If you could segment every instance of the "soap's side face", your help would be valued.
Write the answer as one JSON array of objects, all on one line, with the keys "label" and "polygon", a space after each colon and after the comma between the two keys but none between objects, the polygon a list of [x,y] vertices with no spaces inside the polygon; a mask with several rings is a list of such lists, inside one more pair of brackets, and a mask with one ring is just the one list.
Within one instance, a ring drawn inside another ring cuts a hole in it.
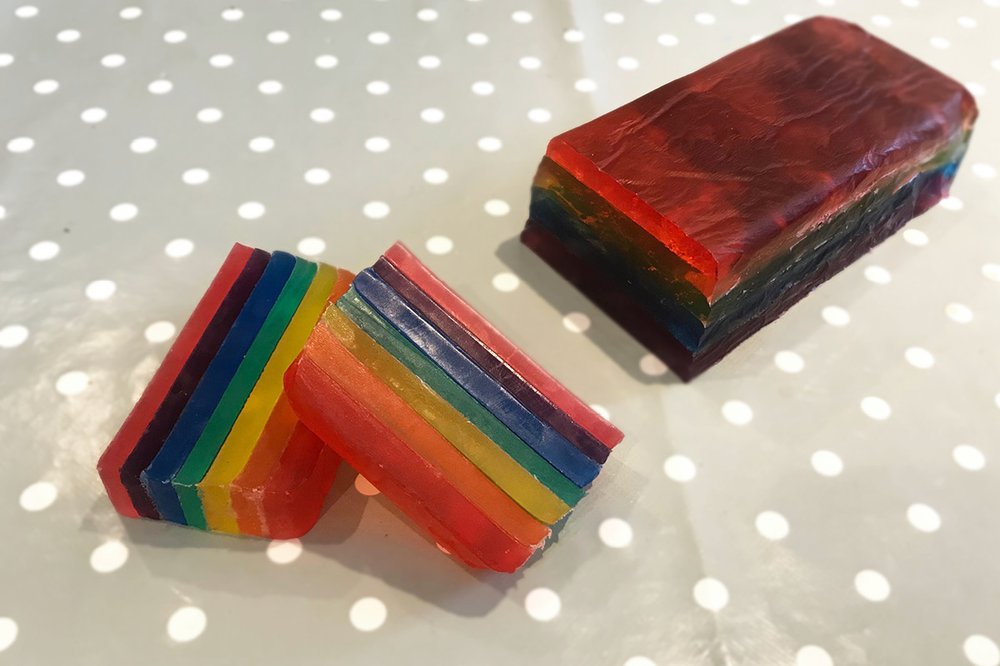
[{"label": "soap's side face", "polygon": [[960,84],[857,27],[835,19],[817,18],[799,23],[736,52],[552,140],[549,155],[647,229],[688,260],[691,240],[711,256],[692,259],[708,274],[714,265],[720,279],[738,262],[783,232],[807,225],[850,202],[854,195],[934,154],[968,130],[977,113],[971,96]]}]

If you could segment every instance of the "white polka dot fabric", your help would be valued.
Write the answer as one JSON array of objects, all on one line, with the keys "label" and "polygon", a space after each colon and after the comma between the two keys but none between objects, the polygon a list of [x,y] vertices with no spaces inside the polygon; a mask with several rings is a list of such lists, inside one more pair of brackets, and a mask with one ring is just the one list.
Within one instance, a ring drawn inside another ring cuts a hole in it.
[{"label": "white polka dot fabric", "polygon": [[[0,659],[14,663],[571,664],[611,666],[786,664],[790,666],[1000,664],[1000,518],[1000,203],[999,182],[1000,4],[997,0],[728,0],[668,1],[335,0],[289,3],[249,0],[84,3],[32,0],[0,6],[0,293],[0,521],[7,539],[0,569]],[[319,526],[300,540],[266,543],[118,518],[104,495],[93,467],[233,241],[288,250],[358,270],[397,239],[404,240],[440,275],[537,359],[627,433],[601,478],[540,558],[515,577],[472,573],[457,566],[406,524],[370,483],[343,470]],[[693,383],[685,385],[519,243],[533,172],[550,137],[795,20],[822,12],[850,18],[967,83],[983,113],[953,196],[813,294]]]}]

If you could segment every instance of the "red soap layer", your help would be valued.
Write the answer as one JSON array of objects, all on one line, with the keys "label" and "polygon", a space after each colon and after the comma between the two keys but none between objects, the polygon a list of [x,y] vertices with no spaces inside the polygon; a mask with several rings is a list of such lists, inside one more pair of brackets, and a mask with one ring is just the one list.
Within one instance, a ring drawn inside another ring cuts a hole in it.
[{"label": "red soap layer", "polygon": [[420,288],[454,319],[463,326],[513,370],[610,450],[624,438],[622,432],[594,411],[535,362],[488,322],[474,309],[421,262],[404,244],[396,242],[383,256]]},{"label": "red soap layer", "polygon": [[240,274],[254,249],[239,244],[235,244],[217,274],[185,324],[140,398],[98,461],[97,469],[116,512],[135,519],[139,516],[121,480],[120,469],[149,424],[205,330],[219,306]]},{"label": "red soap layer", "polygon": [[551,140],[547,154],[706,277],[698,286],[708,296],[720,294],[737,282],[741,270],[760,258],[760,251],[788,233],[800,235],[889,178],[910,177],[900,173],[924,161],[970,127],[977,113],[973,97],[957,82],[850,23],[821,16],[795,24]]}]

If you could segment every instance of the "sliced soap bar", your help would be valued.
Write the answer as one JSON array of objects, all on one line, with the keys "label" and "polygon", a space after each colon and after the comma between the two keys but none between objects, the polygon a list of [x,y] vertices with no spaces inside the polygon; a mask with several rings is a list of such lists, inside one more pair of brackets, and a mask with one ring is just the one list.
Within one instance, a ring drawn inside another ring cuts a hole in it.
[{"label": "sliced soap bar", "polygon": [[[820,284],[945,196],[965,151],[977,113],[973,98],[959,83],[849,23],[820,16],[797,23],[551,140],[533,185],[530,221],[522,238],[580,286],[645,341],[656,328],[665,342],[652,349],[686,379],[702,371]],[[640,334],[625,310],[650,323]]]}]

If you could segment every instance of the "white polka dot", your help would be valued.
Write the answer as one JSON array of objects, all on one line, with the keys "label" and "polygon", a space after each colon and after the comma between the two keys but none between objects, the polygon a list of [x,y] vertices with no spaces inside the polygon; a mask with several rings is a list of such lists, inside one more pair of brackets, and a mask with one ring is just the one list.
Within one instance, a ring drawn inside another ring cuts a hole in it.
[{"label": "white polka dot", "polygon": [[492,216],[497,217],[507,216],[511,209],[508,203],[499,199],[490,199],[484,203],[484,209],[486,213]]},{"label": "white polka dot", "polygon": [[303,549],[302,545],[299,539],[291,539],[287,540],[273,540],[268,544],[266,552],[268,559],[275,564],[284,565],[292,563],[301,556]]},{"label": "white polka dot", "polygon": [[538,70],[541,66],[541,61],[539,58],[532,56],[526,56],[519,59],[519,64],[523,69],[528,70]]},{"label": "white polka dot", "polygon": [[6,67],[12,64],[15,58],[12,54],[6,53],[0,53],[0,67]]},{"label": "white polka dot", "polygon": [[726,421],[734,425],[741,426],[745,425],[751,422],[753,418],[753,413],[752,409],[747,403],[737,400],[729,400],[724,403],[721,408],[722,414]]},{"label": "white polka dot", "polygon": [[101,279],[90,282],[85,289],[85,294],[88,299],[98,301],[108,300],[116,291],[117,287],[113,281],[106,279]]},{"label": "white polka dot", "polygon": [[268,33],[266,38],[268,42],[278,45],[287,43],[290,39],[290,36],[288,32],[281,30],[276,30]]},{"label": "white polka dot", "polygon": [[112,207],[109,212],[109,215],[112,220],[116,222],[125,222],[133,220],[138,215],[138,207],[131,203],[121,203]]},{"label": "white polka dot", "polygon": [[697,474],[697,468],[694,462],[687,456],[680,454],[674,454],[667,458],[663,467],[665,475],[672,480],[681,483],[689,482],[695,478]]},{"label": "white polka dot", "polygon": [[575,29],[568,29],[564,31],[563,36],[564,40],[571,43],[578,43],[583,41],[585,36],[583,32],[579,30],[574,28]]},{"label": "white polka dot", "polygon": [[391,145],[390,141],[386,138],[382,137],[371,137],[365,141],[365,148],[369,151],[375,153],[379,153],[387,151],[390,149]]},{"label": "white polka dot", "polygon": [[334,120],[335,116],[334,111],[328,108],[321,107],[312,110],[310,113],[310,117],[313,122],[320,123],[328,123]]},{"label": "white polka dot", "polygon": [[496,152],[502,148],[502,142],[499,138],[487,136],[479,139],[477,143],[478,147],[485,152]]},{"label": "white polka dot", "polygon": [[985,163],[976,163],[971,166],[972,173],[980,178],[989,180],[995,178],[997,174],[997,169],[992,165]]},{"label": "white polka dot", "polygon": [[173,88],[173,84],[169,80],[161,79],[160,80],[156,80],[150,83],[148,87],[149,92],[155,94],[160,95],[169,93]]},{"label": "white polka dot", "polygon": [[610,421],[611,417],[609,410],[603,406],[599,404],[589,404],[590,409],[607,421]]},{"label": "white polka dot", "polygon": [[574,84],[574,87],[577,91],[585,93],[594,92],[597,88],[597,84],[592,80],[587,78],[578,79]]},{"label": "white polka dot", "polygon": [[907,7],[912,8],[917,8],[920,4],[920,0],[900,0],[901,4]]},{"label": "white polka dot", "polygon": [[133,140],[130,144],[130,150],[135,153],[140,154],[145,154],[153,151],[157,146],[157,141],[150,137],[140,137]]},{"label": "white polka dot", "polygon": [[1000,264],[994,263],[985,263],[981,268],[982,275],[988,279],[996,282],[1000,282]]},{"label": "white polka dot", "polygon": [[487,96],[493,94],[495,90],[495,86],[491,82],[485,81],[477,81],[472,84],[471,89],[474,94],[482,96]]},{"label": "white polka dot", "polygon": [[29,5],[24,5],[15,9],[15,15],[19,18],[32,18],[38,15],[39,11],[37,7]]},{"label": "white polka dot", "polygon": [[166,255],[171,258],[177,259],[185,257],[191,254],[194,248],[194,244],[191,240],[183,238],[178,238],[167,243],[164,250]]},{"label": "white polka dot", "polygon": [[377,31],[369,34],[368,37],[368,41],[373,44],[378,45],[383,45],[388,43],[392,40],[388,33],[381,31]]},{"label": "white polka dot", "polygon": [[533,19],[532,14],[526,11],[520,10],[512,13],[511,17],[513,21],[521,24],[525,24],[530,23]]},{"label": "white polka dot", "polygon": [[7,212],[5,207],[1,205],[0,206],[0,220],[4,219],[6,218],[6,214]]},{"label": "white polka dot", "polygon": [[946,316],[954,322],[964,324],[971,322],[973,318],[973,312],[966,305],[959,303],[950,303],[946,305],[945,310]]},{"label": "white polka dot", "polygon": [[237,210],[239,216],[244,219],[249,220],[255,220],[261,218],[266,212],[266,208],[262,203],[254,201],[249,201],[240,205]]},{"label": "white polka dot", "polygon": [[787,350],[783,350],[776,353],[774,357],[774,364],[782,371],[791,374],[796,374],[801,372],[804,368],[805,363],[801,356],[795,352]]},{"label": "white polka dot", "polygon": [[52,259],[58,255],[60,251],[59,245],[52,241],[41,241],[29,247],[29,257],[36,261],[47,261]]},{"label": "white polka dot", "polygon": [[384,624],[387,618],[387,610],[385,604],[377,598],[371,597],[364,597],[355,602],[351,607],[349,613],[349,618],[353,627],[359,631],[368,632],[377,630]]},{"label": "white polka dot", "polygon": [[326,247],[325,241],[317,237],[306,237],[299,241],[297,245],[297,250],[299,254],[310,257],[317,256],[321,254],[325,251]]},{"label": "white polka dot", "polygon": [[937,511],[928,505],[920,503],[916,503],[909,506],[906,513],[908,522],[917,530],[928,533],[935,532],[941,527],[941,518]]},{"label": "white polka dot", "polygon": [[957,22],[960,26],[964,28],[971,29],[976,28],[978,24],[975,18],[967,16],[961,16],[957,18]]},{"label": "white polka dot", "polygon": [[107,68],[112,69],[120,67],[125,64],[126,60],[124,55],[116,53],[108,54],[102,57],[101,61],[101,65]]},{"label": "white polka dot", "polygon": [[425,8],[417,11],[417,18],[422,21],[429,22],[434,21],[438,19],[438,13],[435,9]]},{"label": "white polka dot", "polygon": [[827,324],[837,327],[843,327],[848,325],[850,321],[850,315],[844,308],[837,306],[825,306],[822,311],[822,317]]},{"label": "white polka dot", "polygon": [[18,625],[14,620],[8,617],[0,617],[0,652],[3,652],[12,646],[16,640],[18,635]]},{"label": "white polka dot", "polygon": [[370,219],[382,219],[389,215],[390,211],[390,207],[387,203],[380,201],[370,201],[363,205],[363,214]]},{"label": "white polka dot", "polygon": [[829,450],[818,450],[811,455],[811,464],[816,473],[826,477],[834,477],[838,476],[843,472],[844,466],[843,462],[839,455]]},{"label": "white polka dot", "polygon": [[4,348],[8,349],[17,347],[23,344],[29,338],[29,331],[25,326],[14,324],[0,328],[0,348]]},{"label": "white polka dot", "polygon": [[892,24],[892,20],[887,16],[879,14],[871,16],[871,20],[873,24],[879,27],[890,27]]},{"label": "white polka dot", "polygon": [[317,57],[314,62],[319,69],[331,69],[337,66],[339,62],[338,58],[332,55],[326,54]]},{"label": "white polka dot", "polygon": [[441,60],[438,56],[432,55],[426,55],[420,57],[418,60],[418,65],[424,69],[435,69],[441,66]]},{"label": "white polka dot", "polygon": [[96,107],[86,109],[82,112],[80,117],[83,122],[90,124],[96,124],[102,122],[107,117],[107,113],[104,109]]},{"label": "white polka dot", "polygon": [[170,30],[164,34],[163,38],[166,43],[173,44],[181,43],[187,39],[187,34],[181,30]]},{"label": "white polka dot", "polygon": [[953,450],[952,455],[955,462],[962,468],[969,471],[978,471],[983,469],[986,463],[985,455],[977,448],[971,445],[963,444],[958,446]]},{"label": "white polka dot", "polygon": [[86,177],[83,171],[72,169],[61,172],[57,176],[57,183],[64,187],[75,187],[83,183]]},{"label": "white polka dot", "polygon": [[562,322],[565,329],[574,333],[582,333],[589,329],[591,325],[591,320],[586,314],[578,312],[571,312],[563,317]]},{"label": "white polka dot", "polygon": [[678,38],[674,34],[664,33],[658,36],[657,39],[658,44],[667,47],[671,47],[676,46],[679,42]]},{"label": "white polka dot", "polygon": [[483,46],[489,42],[488,36],[483,33],[478,32],[474,32],[468,34],[466,39],[469,44],[476,46]]},{"label": "white polka dot", "polygon": [[176,642],[189,642],[199,637],[205,630],[207,623],[207,615],[199,608],[188,605],[175,611],[170,617],[167,624],[167,633],[170,639]]},{"label": "white polka dot", "polygon": [[270,152],[275,147],[275,142],[271,137],[261,137],[256,137],[250,140],[249,145],[250,150],[260,153]]},{"label": "white polka dot", "polygon": [[355,476],[354,485],[357,492],[364,496],[373,496],[377,495],[381,492],[364,477],[359,474]]},{"label": "white polka dot", "polygon": [[755,522],[755,526],[759,534],[766,539],[774,541],[782,540],[788,536],[790,529],[787,519],[780,513],[773,511],[764,511],[757,515]]},{"label": "white polka dot", "polygon": [[629,523],[622,519],[614,517],[603,520],[598,529],[599,538],[602,542],[609,547],[619,549],[624,548],[630,545],[633,539],[633,530]]},{"label": "white polka dot", "polygon": [[217,122],[223,118],[223,111],[212,107],[199,110],[196,117],[200,122],[208,124]]},{"label": "white polka dot", "polygon": [[133,20],[140,17],[142,14],[142,9],[138,7],[126,7],[120,11],[119,15],[122,19],[129,20]]},{"label": "white polka dot", "polygon": [[423,180],[428,183],[434,185],[444,184],[448,179],[449,175],[447,171],[441,168],[433,167],[424,171],[423,176]]},{"label": "white polka dot", "polygon": [[951,42],[947,38],[939,36],[935,36],[930,39],[930,43],[934,48],[941,49],[946,49],[951,46]]},{"label": "white polka dot", "polygon": [[265,80],[258,85],[258,89],[262,94],[269,95],[275,95],[283,91],[283,85],[280,81],[274,80]]},{"label": "white polka dot", "polygon": [[642,373],[648,376],[661,376],[666,374],[668,368],[661,359],[652,354],[645,354],[640,360],[639,366]]},{"label": "white polka dot", "polygon": [[320,15],[323,20],[331,22],[338,21],[342,17],[342,13],[336,9],[326,9],[321,11]]},{"label": "white polka dot", "polygon": [[373,95],[385,95],[391,90],[391,86],[386,82],[378,80],[369,82],[366,86],[366,90]]},{"label": "white polka dot", "polygon": [[228,8],[222,11],[221,16],[224,20],[232,22],[241,20],[244,16],[244,12],[240,9],[236,8]]},{"label": "white polka dot", "polygon": [[970,635],[963,643],[963,651],[966,658],[972,666],[1000,666],[1000,647],[991,639],[983,635]]},{"label": "white polka dot", "polygon": [[329,171],[323,168],[311,168],[304,173],[304,179],[308,184],[317,185],[322,185],[327,183],[331,180],[331,175]]},{"label": "white polka dot", "polygon": [[524,605],[529,616],[536,621],[545,622],[551,621],[557,618],[561,611],[561,602],[560,598],[556,592],[548,588],[540,587],[532,590],[526,595]]},{"label": "white polka dot", "polygon": [[99,573],[111,573],[121,568],[127,561],[129,554],[129,550],[121,541],[115,540],[110,540],[96,547],[92,552],[90,556],[90,565],[93,570]]},{"label": "white polka dot", "polygon": [[872,283],[882,285],[889,284],[892,278],[890,272],[882,266],[872,265],[865,268],[864,271],[865,278]]},{"label": "white polka dot", "polygon": [[832,658],[827,651],[820,647],[815,645],[806,645],[799,649],[796,654],[795,661],[795,666],[835,666]]},{"label": "white polka dot", "polygon": [[33,149],[35,143],[34,140],[29,137],[17,137],[8,141],[7,146],[7,150],[13,153],[25,153]]},{"label": "white polka dot", "polygon": [[81,34],[78,30],[72,29],[67,29],[59,32],[56,36],[57,41],[64,43],[73,43],[80,39]]},{"label": "white polka dot", "polygon": [[922,247],[928,245],[929,241],[929,238],[926,233],[918,229],[906,229],[903,233],[904,240],[911,245],[918,247]]},{"label": "white polka dot", "polygon": [[174,324],[168,321],[158,321],[149,325],[145,330],[144,334],[147,341],[155,344],[165,342],[174,337],[176,330]]},{"label": "white polka dot", "polygon": [[783,19],[785,23],[790,25],[801,21],[803,17],[801,15],[793,13],[789,13],[784,15]]},{"label": "white polka dot", "polygon": [[20,505],[25,511],[34,512],[45,510],[53,504],[58,496],[58,491],[55,485],[49,482],[44,481],[40,481],[30,485],[23,490],[20,495],[19,500]]},{"label": "white polka dot", "polygon": [[185,171],[182,175],[182,181],[189,185],[202,185],[210,179],[210,175],[208,171],[202,168],[194,168]]},{"label": "white polka dot", "polygon": [[493,287],[499,291],[504,292],[511,292],[518,288],[520,281],[516,275],[508,272],[503,272],[494,276],[492,280]]},{"label": "white polka dot", "polygon": [[529,120],[536,123],[544,123],[550,121],[552,116],[551,112],[543,108],[534,108],[528,111],[528,116]]},{"label": "white polka dot", "polygon": [[883,399],[876,396],[868,396],[861,399],[860,406],[865,415],[874,420],[883,421],[888,419],[891,415],[891,406]]},{"label": "white polka dot", "polygon": [[908,347],[904,353],[905,359],[913,366],[920,369],[929,369],[934,365],[935,361],[934,356],[926,349],[919,347]]},{"label": "white polka dot", "polygon": [[706,12],[700,12],[695,15],[694,20],[698,23],[702,25],[711,25],[716,22],[716,18],[713,14]]},{"label": "white polka dot", "polygon": [[879,602],[884,601],[890,596],[891,588],[889,581],[879,572],[872,570],[862,570],[856,576],[854,582],[856,591],[865,599],[872,602]]},{"label": "white polka dot", "polygon": [[605,22],[612,25],[619,25],[623,23],[625,19],[624,15],[619,12],[606,12],[603,17]]},{"label": "white polka dot", "polygon": [[214,54],[209,58],[209,62],[212,67],[221,69],[229,67],[234,63],[234,59],[231,55],[225,54]]},{"label": "white polka dot", "polygon": [[954,196],[948,196],[940,200],[940,205],[944,208],[951,211],[958,211],[962,209],[964,204],[960,199]]},{"label": "white polka dot", "polygon": [[712,612],[719,612],[729,604],[729,593],[725,585],[721,582],[713,578],[707,577],[698,581],[693,588],[693,596],[697,604],[703,608]]},{"label": "white polka dot", "polygon": [[627,71],[632,71],[638,69],[639,63],[636,58],[629,56],[623,56],[617,59],[617,64],[620,69]]},{"label": "white polka dot", "polygon": [[434,236],[426,241],[426,249],[431,253],[437,255],[444,255],[450,253],[454,246],[453,242],[450,238],[443,236]]},{"label": "white polka dot", "polygon": [[647,657],[641,655],[637,655],[629,658],[624,662],[623,666],[657,666],[653,660]]},{"label": "white polka dot", "polygon": [[432,124],[439,123],[444,120],[445,115],[443,111],[437,108],[425,108],[421,111],[420,116],[423,121]]}]

